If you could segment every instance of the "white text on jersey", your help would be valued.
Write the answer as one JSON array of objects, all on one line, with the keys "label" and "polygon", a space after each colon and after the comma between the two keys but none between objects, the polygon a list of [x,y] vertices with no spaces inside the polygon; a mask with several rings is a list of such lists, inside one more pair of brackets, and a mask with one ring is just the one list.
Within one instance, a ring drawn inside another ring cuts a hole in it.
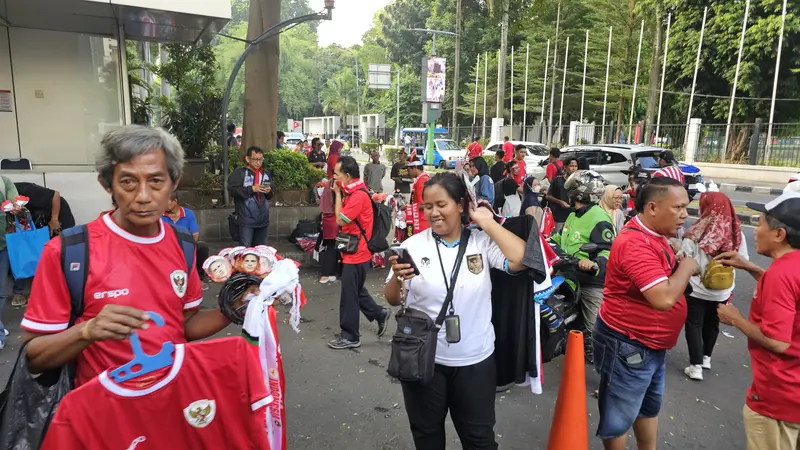
[{"label": "white text on jersey", "polygon": [[111,299],[129,295],[129,289],[123,288],[124,289],[108,290],[110,291],[98,292],[94,293],[94,298],[96,299],[113,298]]}]

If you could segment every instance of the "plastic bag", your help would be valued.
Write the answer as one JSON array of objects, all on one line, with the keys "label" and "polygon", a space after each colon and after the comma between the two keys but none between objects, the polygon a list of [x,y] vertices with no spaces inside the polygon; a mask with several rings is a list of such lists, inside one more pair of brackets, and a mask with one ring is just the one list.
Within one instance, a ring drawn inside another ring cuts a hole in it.
[{"label": "plastic bag", "polygon": [[15,279],[24,279],[34,277],[37,266],[45,245],[50,239],[50,229],[46,227],[40,228],[36,228],[28,214],[28,219],[31,229],[27,230],[22,229],[19,219],[16,220],[16,232],[6,235],[6,239],[11,270]]},{"label": "plastic bag", "polygon": [[59,369],[46,372],[35,378],[30,374],[27,363],[26,345],[20,351],[5,389],[0,395],[0,449],[27,450],[39,449],[60,400],[73,388],[69,369],[66,365]]}]

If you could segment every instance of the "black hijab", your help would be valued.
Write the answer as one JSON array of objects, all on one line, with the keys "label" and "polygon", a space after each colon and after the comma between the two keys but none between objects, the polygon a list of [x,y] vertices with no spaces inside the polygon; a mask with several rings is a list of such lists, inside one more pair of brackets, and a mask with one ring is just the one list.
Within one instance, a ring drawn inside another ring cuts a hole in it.
[{"label": "black hijab", "polygon": [[483,157],[478,156],[474,158],[469,163],[478,170],[478,177],[489,176],[489,168],[486,162]]}]

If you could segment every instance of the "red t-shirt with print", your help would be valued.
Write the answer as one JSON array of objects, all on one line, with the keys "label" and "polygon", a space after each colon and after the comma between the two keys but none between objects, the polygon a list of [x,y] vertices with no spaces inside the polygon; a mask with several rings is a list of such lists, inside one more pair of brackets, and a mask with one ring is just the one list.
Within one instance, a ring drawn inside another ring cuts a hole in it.
[{"label": "red t-shirt with print", "polygon": [[687,306],[684,296],[668,311],[659,311],[651,307],[642,293],[669,279],[675,259],[673,250],[664,236],[656,233],[642,224],[639,218],[635,217],[625,225],[613,242],[607,268],[604,290],[604,298],[598,314],[604,323],[614,330],[654,350],[670,349],[675,346],[687,316]]},{"label": "red t-shirt with print", "polygon": [[527,166],[524,160],[515,160],[519,169],[518,174],[514,178],[518,185],[522,185],[527,175]]},{"label": "red t-shirt with print", "polygon": [[800,424],[800,270],[800,250],[795,250],[775,260],[759,279],[750,308],[750,321],[757,325],[762,333],[768,338],[782,342],[790,343],[790,347],[782,354],[773,353],[752,340],[748,340],[753,376],[753,382],[748,391],[746,405],[757,413],[777,420]]},{"label": "red t-shirt with print", "polygon": [[430,227],[428,222],[424,214],[424,206],[423,194],[425,182],[431,178],[427,173],[422,173],[415,181],[412,187],[412,203],[417,205],[419,214],[419,228],[418,232],[422,232]]},{"label": "red t-shirt with print", "polygon": [[[346,223],[342,228],[342,232],[358,236],[360,237],[357,252],[353,254],[346,254],[342,253],[342,260],[344,264],[359,264],[367,262],[371,260],[371,254],[368,249],[367,241],[371,238],[374,218],[373,217],[372,200],[365,188],[355,190],[344,198],[340,214],[340,218]],[[365,237],[361,231],[362,227],[367,236]],[[356,223],[356,219],[361,228]]]}]

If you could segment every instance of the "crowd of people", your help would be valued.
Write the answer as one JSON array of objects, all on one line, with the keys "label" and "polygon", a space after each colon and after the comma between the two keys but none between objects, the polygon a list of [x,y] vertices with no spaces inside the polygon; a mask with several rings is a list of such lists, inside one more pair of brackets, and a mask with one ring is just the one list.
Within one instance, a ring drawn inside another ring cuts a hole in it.
[{"label": "crowd of people", "polygon": [[[704,192],[699,199],[699,218],[687,228],[689,196],[672,152],[659,154],[660,169],[653,174],[635,165],[628,170],[629,186],[609,185],[583,161],[552,149],[542,180],[529,175],[524,161],[525,149],[507,142],[490,168],[474,143],[462,173],[427,173],[421,160],[401,150],[389,171],[396,196],[406,204],[392,250],[383,295],[390,306],[399,306],[397,324],[414,316],[425,329],[399,327],[393,340],[391,360],[406,367],[414,361],[415,375],[399,379],[416,449],[445,449],[445,418],[449,412],[464,449],[495,449],[495,395],[498,385],[496,337],[492,300],[496,273],[530,277],[533,297],[521,301],[543,303],[552,292],[553,254],[577,259],[577,275],[585,359],[600,374],[596,394],[600,415],[596,434],[607,450],[625,449],[631,428],[639,450],[656,449],[659,414],[664,394],[667,351],[675,347],[684,328],[689,357],[684,375],[698,382],[710,368],[720,322],[737,328],[747,337],[753,375],[743,414],[748,450],[796,450],[800,444],[800,202],[800,194],[788,192],[765,205],[747,205],[763,214],[755,231],[755,251],[774,260],[766,270],[749,261],[745,233],[730,199],[721,192]],[[65,264],[65,245],[59,237],[45,245],[21,326],[28,370],[35,375],[74,363],[76,387],[87,383],[108,369],[129,362],[131,332],[154,328],[139,338],[151,349],[168,340],[180,344],[210,337],[231,323],[218,309],[200,310],[204,290],[202,263],[208,254],[192,210],[181,206],[175,191],[183,169],[183,151],[175,138],[162,130],[128,125],[105,135],[97,161],[98,181],[112,196],[116,208],[81,228],[89,244],[84,267]],[[361,346],[360,313],[377,325],[377,337],[388,332],[393,309],[380,305],[366,288],[375,220],[374,194],[382,194],[387,168],[376,151],[363,169],[352,156],[341,156],[342,142],[312,139],[308,164],[327,171],[320,195],[321,228],[318,245],[322,283],[340,282],[339,333],[327,346],[337,351]],[[246,165],[232,172],[228,186],[235,203],[235,222],[240,246],[267,245],[273,177],[264,163],[264,150],[256,146],[246,149]],[[71,223],[66,202],[57,194],[24,186],[44,209],[35,216],[57,235]],[[748,319],[730,302],[736,289],[734,268],[744,270],[758,280]],[[75,310],[71,271],[85,273],[80,310]],[[4,283],[9,269],[0,229],[0,287]],[[182,236],[187,232],[195,257],[187,268]],[[3,200],[16,197],[16,187],[4,177]],[[164,317],[166,326],[150,327],[150,310]],[[414,357],[430,356],[430,364],[409,360],[408,345],[427,344],[412,348]]]}]

